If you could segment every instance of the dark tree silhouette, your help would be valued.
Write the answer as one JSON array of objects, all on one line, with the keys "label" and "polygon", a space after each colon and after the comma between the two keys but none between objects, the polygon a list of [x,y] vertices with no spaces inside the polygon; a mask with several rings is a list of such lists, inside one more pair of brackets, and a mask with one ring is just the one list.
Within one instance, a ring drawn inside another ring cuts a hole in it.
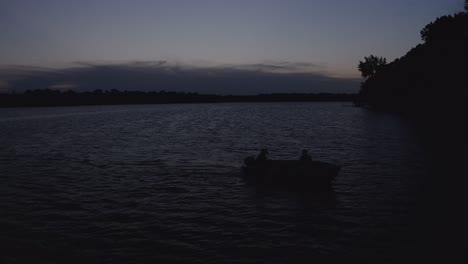
[{"label": "dark tree silhouette", "polygon": [[465,26],[466,26],[467,13],[462,12],[454,15],[443,16],[438,18],[434,21],[425,26],[421,31],[421,37],[424,42],[431,45],[435,42],[445,42],[445,43],[457,41],[466,38],[467,34]]},{"label": "dark tree silhouette", "polygon": [[468,0],[465,0],[464,8],[467,12],[468,10]]},{"label": "dark tree silhouette", "polygon": [[359,100],[361,105],[365,105],[376,109],[407,114],[418,114],[422,116],[440,117],[439,121],[449,117],[461,120],[467,117],[462,113],[468,113],[468,94],[466,74],[466,61],[468,61],[468,18],[468,12],[462,12],[452,15],[442,16],[425,26],[421,31],[421,38],[425,42],[413,48],[405,55],[384,66],[380,67],[376,71],[372,71],[365,67],[367,62],[360,62],[359,69],[367,79],[362,83]]},{"label": "dark tree silhouette", "polygon": [[372,55],[369,56],[364,58],[364,62],[362,61],[359,62],[358,68],[361,73],[362,77],[367,78],[375,75],[378,70],[383,66],[387,64],[386,58],[382,57],[379,57]]}]

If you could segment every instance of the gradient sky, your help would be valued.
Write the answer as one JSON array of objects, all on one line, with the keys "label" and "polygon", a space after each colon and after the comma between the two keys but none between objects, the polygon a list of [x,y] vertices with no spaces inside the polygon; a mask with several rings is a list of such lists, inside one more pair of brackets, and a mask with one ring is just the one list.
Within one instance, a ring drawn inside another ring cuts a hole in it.
[{"label": "gradient sky", "polygon": [[247,0],[96,0],[0,0],[0,65],[28,65],[48,67],[67,66],[74,62],[105,63],[119,63],[162,60],[197,65],[250,64],[274,62],[308,63],[332,76],[343,77],[360,77],[355,65],[365,56],[371,54],[387,57],[390,61],[405,54],[409,49],[420,43],[419,31],[429,22],[442,15],[463,11],[462,0]]}]

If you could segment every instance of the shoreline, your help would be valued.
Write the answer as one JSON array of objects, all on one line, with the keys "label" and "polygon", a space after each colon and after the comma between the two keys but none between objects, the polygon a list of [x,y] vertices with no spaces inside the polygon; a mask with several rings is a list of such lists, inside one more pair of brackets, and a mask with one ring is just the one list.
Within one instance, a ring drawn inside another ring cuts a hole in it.
[{"label": "shoreline", "polygon": [[44,107],[67,106],[115,105],[132,105],[155,104],[191,104],[214,103],[245,103],[278,102],[353,102],[357,95],[353,94],[310,93],[279,93],[252,95],[221,95],[190,93],[174,92],[115,92],[117,91],[105,92],[100,91],[79,93],[71,92],[62,92],[50,90],[38,90],[34,91],[29,91],[22,94],[0,94],[0,108],[15,107]]}]

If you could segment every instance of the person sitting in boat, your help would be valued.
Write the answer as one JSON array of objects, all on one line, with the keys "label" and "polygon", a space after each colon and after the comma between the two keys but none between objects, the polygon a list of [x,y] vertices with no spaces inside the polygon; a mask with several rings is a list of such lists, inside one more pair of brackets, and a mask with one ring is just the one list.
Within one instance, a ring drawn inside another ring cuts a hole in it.
[{"label": "person sitting in boat", "polygon": [[307,162],[308,162],[312,161],[312,157],[310,155],[307,150],[303,149],[305,150],[302,150],[302,153],[300,157],[300,161]]},{"label": "person sitting in boat", "polygon": [[264,150],[263,148],[258,156],[257,155],[256,161],[266,161],[267,159],[268,151],[265,147]]}]

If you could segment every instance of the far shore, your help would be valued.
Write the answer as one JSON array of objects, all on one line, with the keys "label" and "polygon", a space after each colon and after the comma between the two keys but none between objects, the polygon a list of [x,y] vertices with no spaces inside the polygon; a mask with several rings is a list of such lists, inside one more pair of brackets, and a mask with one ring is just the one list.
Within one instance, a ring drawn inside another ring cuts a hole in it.
[{"label": "far shore", "polygon": [[153,92],[126,91],[122,92],[116,90],[106,91],[98,90],[91,92],[78,92],[69,91],[63,92],[48,89],[44,90],[39,90],[29,91],[19,94],[14,93],[8,94],[0,94],[0,107],[36,107],[59,106],[103,105],[153,104],[203,103],[218,103],[241,102],[352,102],[356,100],[357,94],[310,93],[277,93],[253,95],[224,95],[204,94],[181,92],[167,92],[165,91]]}]

